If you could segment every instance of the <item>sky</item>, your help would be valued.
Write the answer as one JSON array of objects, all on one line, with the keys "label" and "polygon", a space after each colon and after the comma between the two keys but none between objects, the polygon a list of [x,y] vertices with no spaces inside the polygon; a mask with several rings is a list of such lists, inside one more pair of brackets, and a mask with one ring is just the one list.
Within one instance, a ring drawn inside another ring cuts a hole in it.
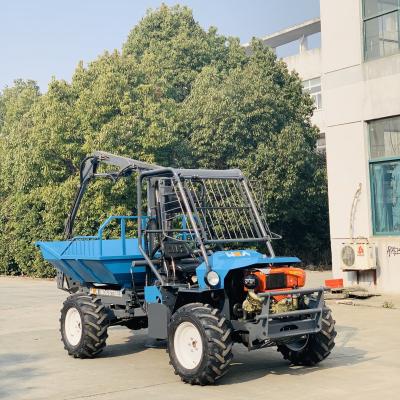
[{"label": "sky", "polygon": [[[42,92],[46,91],[48,83],[53,77],[70,81],[78,62],[82,60],[87,63],[95,59],[106,50],[120,49],[125,41],[129,32],[145,15],[147,8],[157,8],[162,3],[170,5],[179,3],[189,6],[193,11],[194,17],[206,30],[210,26],[216,26],[220,34],[239,37],[242,43],[250,41],[253,36],[262,37],[285,28],[319,16],[319,0],[133,0],[0,0],[0,91],[6,86],[11,86],[15,78],[32,79],[38,82]],[[296,44],[283,49],[283,55],[295,52]]]}]

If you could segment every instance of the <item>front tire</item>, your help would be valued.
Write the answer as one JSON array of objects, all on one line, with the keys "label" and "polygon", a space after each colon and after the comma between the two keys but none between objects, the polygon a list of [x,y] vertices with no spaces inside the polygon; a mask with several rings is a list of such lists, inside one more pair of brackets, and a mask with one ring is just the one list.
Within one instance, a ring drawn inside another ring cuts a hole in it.
[{"label": "front tire", "polygon": [[182,307],[173,314],[169,327],[168,344],[167,351],[170,357],[170,362],[174,369],[176,374],[180,376],[183,381],[191,384],[202,385],[212,384],[226,374],[233,357],[232,352],[233,342],[231,336],[231,330],[225,318],[221,316],[218,310],[212,308],[209,304],[196,303],[192,303]]},{"label": "front tire", "polygon": [[106,345],[107,333],[107,329],[109,325],[108,315],[100,300],[81,293],[69,296],[64,303],[61,310],[60,327],[61,336],[65,349],[71,357],[78,358],[92,358],[100,353]]},{"label": "front tire", "polygon": [[327,358],[335,345],[334,339],[336,338],[335,322],[332,317],[331,311],[329,308],[325,308],[321,321],[322,325],[321,331],[317,333],[304,336],[300,338],[292,343],[278,345],[277,350],[282,353],[283,357],[294,365],[313,366]]}]

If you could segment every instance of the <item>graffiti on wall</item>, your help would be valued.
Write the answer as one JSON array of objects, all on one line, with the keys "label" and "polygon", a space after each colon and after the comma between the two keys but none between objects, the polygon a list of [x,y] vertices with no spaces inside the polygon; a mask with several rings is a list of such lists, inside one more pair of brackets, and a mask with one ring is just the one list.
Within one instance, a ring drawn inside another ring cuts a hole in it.
[{"label": "graffiti on wall", "polygon": [[400,247],[392,246],[387,246],[387,253],[388,257],[400,255]]}]

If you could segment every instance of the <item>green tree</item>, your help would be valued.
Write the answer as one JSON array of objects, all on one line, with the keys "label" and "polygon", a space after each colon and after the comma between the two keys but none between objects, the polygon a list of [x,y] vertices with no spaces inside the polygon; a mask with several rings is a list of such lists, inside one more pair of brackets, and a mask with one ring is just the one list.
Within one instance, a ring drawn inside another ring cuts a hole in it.
[{"label": "green tree", "polygon": [[[300,79],[258,41],[253,41],[251,55],[247,56],[238,39],[225,37],[212,28],[206,31],[195,21],[190,10],[182,6],[163,7],[149,12],[131,32],[121,51],[107,52],[86,66],[79,62],[71,83],[53,79],[44,95],[33,81],[16,81],[13,87],[4,89],[0,94],[0,273],[50,276],[55,272],[41,259],[33,241],[62,239],[63,223],[78,183],[77,173],[81,159],[90,152],[100,149],[164,165],[218,168],[240,167],[260,184],[264,208],[272,229],[285,236],[279,244],[280,251],[299,254],[307,261],[318,262],[328,253],[326,183],[324,162],[315,151],[317,131],[310,121],[313,109],[312,98],[303,93]],[[91,235],[109,213],[135,213],[135,193],[133,181],[120,182],[113,187],[107,182],[97,181],[90,189],[82,205],[76,227],[76,233]]]},{"label": "green tree", "polygon": [[181,112],[182,120],[186,121],[186,131],[191,132],[189,144],[196,162],[203,167],[224,168],[239,167],[260,187],[265,215],[272,229],[285,238],[276,244],[279,251],[297,254],[307,262],[326,261],[329,257],[329,247],[326,181],[324,159],[315,151],[318,132],[310,120],[314,107],[311,97],[303,91],[301,81],[296,73],[289,73],[285,63],[277,60],[273,52],[263,47],[261,42],[254,40],[252,44],[252,55],[237,67],[222,72],[213,66],[208,66],[198,75],[190,95],[184,102]]}]

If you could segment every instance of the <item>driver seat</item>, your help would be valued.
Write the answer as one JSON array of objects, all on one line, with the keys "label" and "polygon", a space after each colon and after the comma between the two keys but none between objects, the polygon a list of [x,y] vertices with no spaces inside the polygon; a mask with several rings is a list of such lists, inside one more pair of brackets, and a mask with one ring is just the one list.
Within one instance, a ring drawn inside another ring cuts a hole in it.
[{"label": "driver seat", "polygon": [[194,272],[199,264],[197,260],[192,257],[192,252],[189,246],[186,242],[172,239],[167,239],[163,241],[163,251],[164,257],[168,260],[175,260],[177,269],[185,273],[189,273]]}]

